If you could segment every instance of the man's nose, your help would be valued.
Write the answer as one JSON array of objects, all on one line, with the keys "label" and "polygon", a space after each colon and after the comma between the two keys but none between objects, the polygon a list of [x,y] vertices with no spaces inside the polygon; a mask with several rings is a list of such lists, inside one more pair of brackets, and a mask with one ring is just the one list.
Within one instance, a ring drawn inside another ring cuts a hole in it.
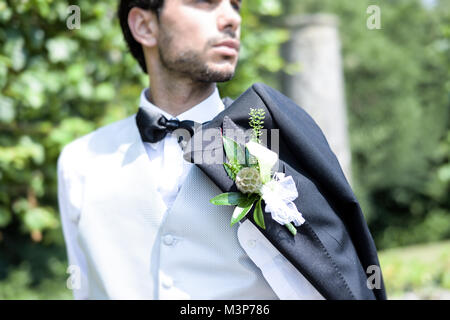
[{"label": "man's nose", "polygon": [[233,6],[233,5],[230,0],[226,0],[221,2],[221,4],[218,9],[219,10],[218,17],[218,26],[220,31],[221,31],[227,28],[231,28],[233,31],[237,31],[241,23],[241,17],[238,11]]}]

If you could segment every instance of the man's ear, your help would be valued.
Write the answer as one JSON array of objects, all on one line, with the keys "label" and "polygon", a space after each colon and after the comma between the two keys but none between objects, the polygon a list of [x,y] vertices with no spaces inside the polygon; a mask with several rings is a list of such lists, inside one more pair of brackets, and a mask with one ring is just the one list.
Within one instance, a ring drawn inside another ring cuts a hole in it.
[{"label": "man's ear", "polygon": [[131,32],[135,40],[144,46],[148,47],[152,47],[157,44],[157,40],[158,26],[156,14],[150,10],[145,10],[137,7],[133,7],[129,12],[128,17],[128,24]]}]

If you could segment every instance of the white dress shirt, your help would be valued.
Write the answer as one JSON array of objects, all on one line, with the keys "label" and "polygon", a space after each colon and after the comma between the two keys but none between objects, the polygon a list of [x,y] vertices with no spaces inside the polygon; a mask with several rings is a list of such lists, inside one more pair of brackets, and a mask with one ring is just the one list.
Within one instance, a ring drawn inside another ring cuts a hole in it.
[{"label": "white dress shirt", "polygon": [[[240,224],[237,234],[238,241],[250,258],[261,271],[270,286],[280,299],[323,299],[319,292],[310,284],[298,270],[293,267],[290,263],[261,233],[249,220]],[[89,298],[88,285],[84,282],[88,281],[86,260],[83,251],[77,243],[77,222],[83,201],[81,197],[83,184],[77,176],[71,176],[71,172],[63,172],[62,166],[58,165],[58,194],[60,213],[69,262],[70,266],[78,266],[82,275],[81,287],[73,291],[75,299],[84,299]],[[145,149],[148,156],[150,169],[154,174],[154,180],[156,184],[156,189],[163,201],[166,211],[170,209],[174,202],[185,179],[194,165],[184,160],[182,151],[174,135],[168,134],[164,139],[155,143],[144,143]],[[211,120],[220,112],[225,109],[217,88],[215,88],[214,92],[202,102],[183,113],[175,117],[162,110],[147,100],[146,95],[146,88],[142,91],[140,99],[140,107],[155,110],[163,114],[167,119],[192,120],[201,123]]]},{"label": "white dress shirt", "polygon": [[[157,189],[164,201],[168,209],[170,208],[176,197],[180,188],[193,164],[184,160],[182,148],[178,145],[176,135],[168,133],[166,137],[158,142],[154,143],[145,142],[144,144],[151,164],[152,171],[158,175],[154,178],[158,185]],[[201,123],[212,120],[217,114],[224,110],[224,105],[219,95],[217,86],[213,93],[199,104],[175,117],[156,106],[146,98],[146,93],[149,88],[142,90],[140,98],[140,107],[158,112],[164,115],[168,120],[177,119],[181,121],[186,120],[192,120]]]}]

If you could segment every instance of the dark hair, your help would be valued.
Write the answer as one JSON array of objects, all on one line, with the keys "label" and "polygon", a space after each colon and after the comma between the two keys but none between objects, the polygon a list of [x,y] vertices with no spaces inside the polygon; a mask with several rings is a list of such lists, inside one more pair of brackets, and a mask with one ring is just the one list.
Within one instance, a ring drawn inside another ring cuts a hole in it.
[{"label": "dark hair", "polygon": [[138,7],[143,9],[150,10],[154,11],[159,19],[159,14],[164,4],[164,0],[120,0],[118,11],[118,16],[121,28],[129,49],[131,53],[139,63],[143,71],[147,74],[147,70],[144,55],[143,49],[141,44],[135,40],[132,34],[128,25],[128,15],[130,10],[134,7]]}]

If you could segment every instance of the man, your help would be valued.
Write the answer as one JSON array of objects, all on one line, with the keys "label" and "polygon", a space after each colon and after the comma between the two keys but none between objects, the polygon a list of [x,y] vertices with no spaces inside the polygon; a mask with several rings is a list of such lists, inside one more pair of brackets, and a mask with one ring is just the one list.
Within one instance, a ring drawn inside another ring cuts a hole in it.
[{"label": "man", "polygon": [[[289,100],[271,88],[257,84],[232,103],[220,99],[215,83],[231,80],[238,60],[241,17],[239,0],[121,0],[118,13],[124,36],[134,57],[149,76],[150,86],[142,91],[137,114],[99,129],[74,141],[64,148],[58,160],[59,203],[69,262],[73,269],[72,277],[75,299],[372,299],[385,297],[382,280],[374,290],[366,285],[368,265],[379,266],[373,244],[359,212],[339,201],[343,196],[347,201],[351,192],[342,178],[339,166],[310,118]],[[303,208],[307,222],[292,239],[268,217],[266,230],[256,227],[251,217],[230,228],[231,207],[211,205],[209,199],[233,187],[221,164],[208,164],[197,160],[207,148],[192,146],[199,129],[223,129],[226,123],[233,128],[242,129],[248,117],[248,109],[256,104],[266,108],[269,116],[265,124],[269,130],[281,122],[280,162],[284,172],[294,177],[304,195],[298,206]],[[322,173],[330,173],[323,179],[307,166],[300,168],[297,153],[312,145],[323,154],[324,165],[312,158]],[[302,132],[294,132],[289,116],[311,129],[305,133],[306,145],[301,145]],[[174,129],[187,128],[194,137],[181,140]],[[293,139],[294,147],[288,156],[288,139]],[[330,180],[329,188],[320,186],[322,179]],[[349,210],[348,217],[341,216],[344,210]],[[353,214],[356,220],[347,221]]]}]

